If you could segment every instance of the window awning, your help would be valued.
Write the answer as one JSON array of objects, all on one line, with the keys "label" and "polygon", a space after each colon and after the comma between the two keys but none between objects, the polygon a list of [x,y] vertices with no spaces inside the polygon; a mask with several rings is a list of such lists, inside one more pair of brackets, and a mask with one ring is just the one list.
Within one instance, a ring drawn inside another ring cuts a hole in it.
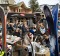
[{"label": "window awning", "polygon": [[35,14],[31,14],[21,13],[8,13],[7,18],[17,17],[18,18],[35,18],[34,15]]}]

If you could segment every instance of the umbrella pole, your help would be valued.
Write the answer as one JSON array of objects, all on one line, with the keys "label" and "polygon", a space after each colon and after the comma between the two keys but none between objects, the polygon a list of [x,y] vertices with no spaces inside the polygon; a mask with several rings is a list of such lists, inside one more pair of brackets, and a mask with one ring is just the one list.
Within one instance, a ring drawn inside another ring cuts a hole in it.
[{"label": "umbrella pole", "polygon": [[6,47],[7,49],[6,40],[6,18],[7,18],[5,14],[3,21],[2,19],[2,35],[3,41],[2,39],[3,43],[3,48],[1,49],[5,52],[5,56],[7,56]]}]

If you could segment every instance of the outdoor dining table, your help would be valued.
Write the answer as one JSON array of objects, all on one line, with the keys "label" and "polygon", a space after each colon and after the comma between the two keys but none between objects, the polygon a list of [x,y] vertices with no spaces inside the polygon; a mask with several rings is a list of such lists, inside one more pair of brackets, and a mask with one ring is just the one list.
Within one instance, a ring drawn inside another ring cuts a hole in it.
[{"label": "outdoor dining table", "polygon": [[11,35],[11,37],[9,34],[9,38],[7,35],[6,41],[7,43],[12,45],[17,42],[20,41],[21,38],[16,36]]},{"label": "outdoor dining table", "polygon": [[50,53],[49,48],[45,48],[47,47],[44,48],[41,50],[37,52],[35,52],[35,56],[50,56]]},{"label": "outdoor dining table", "polygon": [[[10,35],[6,35],[6,40],[7,44],[12,46],[12,54],[13,54],[14,46],[14,44],[21,40],[21,38],[16,36]],[[0,33],[1,38],[2,37],[2,33]],[[13,55],[12,55],[12,56],[13,56]]]},{"label": "outdoor dining table", "polygon": [[18,40],[19,42],[21,38],[16,36],[11,35],[7,35],[6,41],[8,45],[9,44],[12,45],[12,56],[13,56],[14,44],[18,42]]},{"label": "outdoor dining table", "polygon": [[[10,35],[6,35],[6,41],[7,43],[12,45],[20,40],[21,38],[16,36]],[[2,33],[0,33],[0,36],[2,36]]]}]

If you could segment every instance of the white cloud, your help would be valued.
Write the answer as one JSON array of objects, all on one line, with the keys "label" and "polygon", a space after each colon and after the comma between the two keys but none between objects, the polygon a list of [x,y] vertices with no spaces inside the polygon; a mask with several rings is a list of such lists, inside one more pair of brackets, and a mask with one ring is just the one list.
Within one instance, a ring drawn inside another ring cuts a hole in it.
[{"label": "white cloud", "polygon": [[59,1],[57,0],[38,0],[39,4],[41,5],[42,4],[46,4],[53,5],[59,3]]},{"label": "white cloud", "polygon": [[[59,3],[59,0],[38,0],[39,4],[41,5],[42,4],[46,4],[53,5]],[[15,0],[16,2],[17,3],[23,1],[25,1],[23,2],[27,5],[25,6],[29,6],[29,2],[28,4],[29,0]]]},{"label": "white cloud", "polygon": [[20,2],[18,1],[20,0],[15,0],[16,3]]}]

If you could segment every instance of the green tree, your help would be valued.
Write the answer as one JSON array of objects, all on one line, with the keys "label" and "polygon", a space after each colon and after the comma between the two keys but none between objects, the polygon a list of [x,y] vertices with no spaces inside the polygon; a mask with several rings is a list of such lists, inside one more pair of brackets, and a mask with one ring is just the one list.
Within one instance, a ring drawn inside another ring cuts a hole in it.
[{"label": "green tree", "polygon": [[32,12],[40,11],[39,10],[39,2],[38,4],[37,0],[30,0],[29,2],[29,6],[32,10]]}]

